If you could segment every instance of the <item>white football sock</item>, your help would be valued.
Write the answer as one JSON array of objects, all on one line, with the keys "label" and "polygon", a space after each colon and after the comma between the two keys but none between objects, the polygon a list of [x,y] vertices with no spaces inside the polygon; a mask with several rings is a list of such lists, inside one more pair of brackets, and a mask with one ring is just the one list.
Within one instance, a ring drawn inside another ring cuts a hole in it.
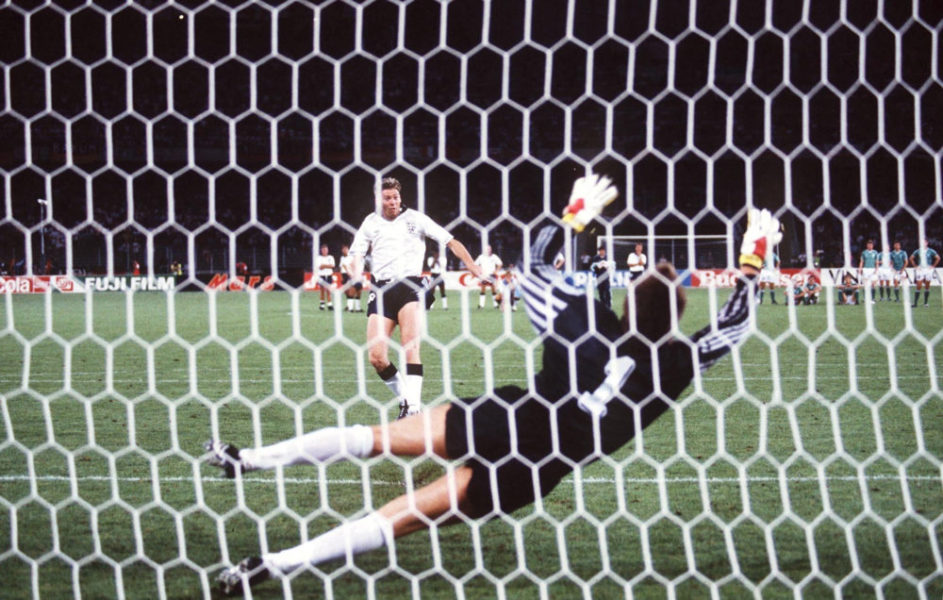
[{"label": "white football sock", "polygon": [[483,309],[485,300],[485,295],[480,293],[479,298],[478,307]]},{"label": "white football sock", "polygon": [[441,298],[442,304],[442,308],[447,310],[448,306],[448,297],[443,295]]},{"label": "white football sock", "polygon": [[348,553],[352,556],[383,547],[391,543],[393,539],[392,527],[388,520],[375,512],[360,519],[345,523],[298,546],[275,553],[264,554],[262,558],[264,565],[272,572],[286,574],[304,565],[316,565],[345,557]]},{"label": "white football sock", "polygon": [[419,409],[421,405],[421,399],[423,376],[423,368],[422,364],[407,364],[406,387],[406,392],[405,397],[410,408]]},{"label": "white football sock", "polygon": [[350,458],[364,458],[369,457],[373,447],[373,434],[371,428],[363,425],[355,425],[348,427],[330,427],[314,431],[295,438],[260,448],[241,450],[239,456],[245,470],[268,469],[299,464],[323,463]]}]

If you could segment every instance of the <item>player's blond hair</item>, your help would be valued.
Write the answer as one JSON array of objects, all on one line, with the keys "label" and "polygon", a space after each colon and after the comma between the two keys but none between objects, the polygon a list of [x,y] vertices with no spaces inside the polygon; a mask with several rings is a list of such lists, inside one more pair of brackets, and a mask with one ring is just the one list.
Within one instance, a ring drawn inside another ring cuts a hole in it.
[{"label": "player's blond hair", "polygon": [[400,193],[402,189],[401,183],[395,178],[391,177],[387,177],[382,179],[380,187],[381,190],[394,189]]}]

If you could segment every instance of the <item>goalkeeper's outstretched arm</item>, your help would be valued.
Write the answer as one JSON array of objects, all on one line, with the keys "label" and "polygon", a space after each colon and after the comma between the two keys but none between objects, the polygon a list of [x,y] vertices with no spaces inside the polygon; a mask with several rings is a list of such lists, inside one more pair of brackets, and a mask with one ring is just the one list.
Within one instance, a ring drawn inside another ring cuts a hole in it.
[{"label": "goalkeeper's outstretched arm", "polygon": [[741,275],[738,280],[734,291],[718,314],[715,322],[694,334],[690,340],[696,344],[700,369],[702,373],[741,342],[751,329],[752,323],[751,317],[756,291],[754,281],[759,272],[767,254],[782,238],[779,221],[766,209],[762,210],[751,209],[748,216],[748,226],[744,235],[739,262]]}]

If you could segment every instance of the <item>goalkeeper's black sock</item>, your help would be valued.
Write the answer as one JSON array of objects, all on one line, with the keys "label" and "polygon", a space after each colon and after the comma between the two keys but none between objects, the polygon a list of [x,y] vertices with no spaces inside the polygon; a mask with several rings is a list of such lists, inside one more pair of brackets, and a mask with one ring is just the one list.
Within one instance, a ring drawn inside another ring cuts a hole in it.
[{"label": "goalkeeper's black sock", "polygon": [[762,303],[766,291],[761,288],[759,294],[759,303]]},{"label": "goalkeeper's black sock", "polygon": [[899,303],[900,297],[900,293],[899,289],[895,288],[894,291],[895,297],[895,301],[898,301]]},{"label": "goalkeeper's black sock", "polygon": [[927,305],[928,305],[929,293],[929,289],[925,289],[924,292],[924,304]]},{"label": "goalkeeper's black sock", "polygon": [[771,289],[770,292],[771,303],[774,304],[776,304],[775,293],[775,291]]}]

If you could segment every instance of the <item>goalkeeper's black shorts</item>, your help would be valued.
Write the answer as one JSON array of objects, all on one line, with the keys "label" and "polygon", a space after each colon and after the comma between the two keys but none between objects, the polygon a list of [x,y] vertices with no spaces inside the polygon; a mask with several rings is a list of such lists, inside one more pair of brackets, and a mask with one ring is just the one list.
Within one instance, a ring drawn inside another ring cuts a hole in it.
[{"label": "goalkeeper's black shorts", "polygon": [[468,491],[468,498],[474,510],[470,517],[481,517],[493,512],[508,514],[533,502],[538,495],[545,496],[578,464],[595,460],[592,424],[588,415],[580,410],[575,400],[557,404],[547,403],[515,385],[496,389],[493,396],[459,399],[453,402],[446,415],[446,448],[449,459],[464,460],[473,472]]}]

